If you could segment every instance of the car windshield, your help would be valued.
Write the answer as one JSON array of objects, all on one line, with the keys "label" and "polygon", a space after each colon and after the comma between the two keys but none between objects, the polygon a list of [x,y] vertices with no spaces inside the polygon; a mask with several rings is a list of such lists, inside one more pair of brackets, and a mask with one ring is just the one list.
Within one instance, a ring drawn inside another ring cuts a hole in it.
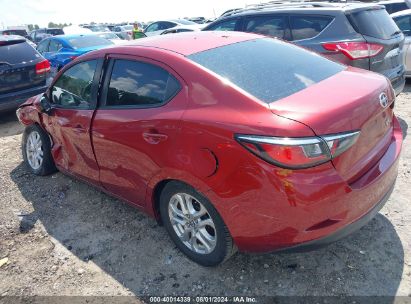
[{"label": "car windshield", "polygon": [[0,44],[0,70],[9,64],[13,65],[15,64],[19,64],[23,62],[27,62],[41,58],[39,54],[35,49],[25,42],[21,40],[15,40],[17,41],[12,41],[5,43],[3,41],[4,45]]},{"label": "car windshield", "polygon": [[64,35],[64,31],[61,29],[47,29],[47,33],[53,35]]},{"label": "car windshield", "polygon": [[186,25],[196,25],[196,23],[188,20],[183,20],[181,19],[177,21],[179,24]]},{"label": "car windshield", "polygon": [[7,30],[3,31],[3,34],[6,35],[12,35],[27,36],[27,34],[26,30]]},{"label": "car windshield", "polygon": [[93,26],[89,28],[91,31],[96,32],[100,32],[109,31],[109,29],[105,26]]},{"label": "car windshield", "polygon": [[286,97],[302,90],[336,74],[344,70],[345,66],[329,60],[313,52],[306,51],[302,48],[281,41],[276,39],[264,38],[224,46],[193,54],[189,56],[190,59],[224,78],[250,94],[267,103],[273,102]]},{"label": "car windshield", "polygon": [[123,26],[122,28],[124,31],[128,31],[133,29],[133,26],[131,25],[126,25],[128,26]]},{"label": "car windshield", "polygon": [[98,38],[99,37],[107,39],[120,39],[117,35],[111,32],[104,32],[106,33],[102,33],[98,34]]},{"label": "car windshield", "polygon": [[73,49],[90,48],[88,47],[101,46],[114,44],[112,42],[106,39],[100,37],[94,36],[82,36],[84,37],[79,37],[68,39],[68,43],[72,46]]}]

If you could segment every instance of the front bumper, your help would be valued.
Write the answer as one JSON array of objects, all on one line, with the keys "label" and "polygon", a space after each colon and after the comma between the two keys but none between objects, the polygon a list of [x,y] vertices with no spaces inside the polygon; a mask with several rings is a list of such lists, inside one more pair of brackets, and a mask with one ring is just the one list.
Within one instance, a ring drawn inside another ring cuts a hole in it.
[{"label": "front bumper", "polygon": [[0,95],[0,112],[11,110],[14,110],[29,98],[40,94],[45,92],[47,88],[47,86],[38,86],[40,87],[35,87],[15,92]]}]

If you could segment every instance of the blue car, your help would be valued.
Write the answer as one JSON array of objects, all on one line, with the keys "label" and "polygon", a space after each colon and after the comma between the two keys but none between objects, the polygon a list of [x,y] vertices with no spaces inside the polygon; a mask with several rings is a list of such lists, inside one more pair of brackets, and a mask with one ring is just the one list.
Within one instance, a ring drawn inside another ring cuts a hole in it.
[{"label": "blue car", "polygon": [[112,41],[93,35],[59,35],[44,39],[37,45],[37,51],[50,62],[52,75],[60,70],[64,66],[79,56],[91,51],[100,49],[114,44]]}]

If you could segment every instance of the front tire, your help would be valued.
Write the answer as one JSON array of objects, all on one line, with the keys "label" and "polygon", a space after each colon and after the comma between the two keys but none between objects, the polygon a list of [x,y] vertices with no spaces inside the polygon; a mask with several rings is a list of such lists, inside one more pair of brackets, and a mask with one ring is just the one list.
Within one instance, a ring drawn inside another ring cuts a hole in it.
[{"label": "front tire", "polygon": [[160,215],[165,227],[171,238],[179,249],[188,257],[195,262],[203,266],[216,266],[224,262],[236,252],[236,248],[229,232],[220,215],[208,199],[189,186],[179,182],[169,182],[162,191],[160,198]]},{"label": "front tire", "polygon": [[47,133],[37,125],[34,124],[27,127],[24,132],[23,136],[22,149],[23,158],[26,165],[31,172],[37,175],[43,176],[48,175],[52,173],[57,171],[51,153],[51,144],[50,139]]}]

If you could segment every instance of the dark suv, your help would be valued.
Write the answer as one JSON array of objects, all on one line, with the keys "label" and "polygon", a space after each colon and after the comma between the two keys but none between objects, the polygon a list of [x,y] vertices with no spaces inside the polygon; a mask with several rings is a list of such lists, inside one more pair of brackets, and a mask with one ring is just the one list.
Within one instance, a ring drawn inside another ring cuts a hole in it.
[{"label": "dark suv", "polygon": [[0,112],[17,108],[22,103],[30,97],[40,94],[46,90],[46,79],[50,70],[50,63],[42,57],[36,50],[27,43],[25,39],[19,36],[13,36],[0,36]]},{"label": "dark suv", "polygon": [[64,35],[64,31],[62,29],[58,28],[43,28],[45,29],[40,29],[30,32],[30,38],[33,42],[37,44],[42,40],[51,36],[62,35]]},{"label": "dark suv", "polygon": [[349,3],[308,2],[295,4],[291,3],[260,6],[234,11],[225,15],[207,26],[204,30],[240,31],[257,33],[290,41],[303,47],[308,48],[348,65],[366,69],[383,74],[391,81],[397,95],[403,90],[405,84],[403,54],[404,36],[383,6],[373,4]]}]

